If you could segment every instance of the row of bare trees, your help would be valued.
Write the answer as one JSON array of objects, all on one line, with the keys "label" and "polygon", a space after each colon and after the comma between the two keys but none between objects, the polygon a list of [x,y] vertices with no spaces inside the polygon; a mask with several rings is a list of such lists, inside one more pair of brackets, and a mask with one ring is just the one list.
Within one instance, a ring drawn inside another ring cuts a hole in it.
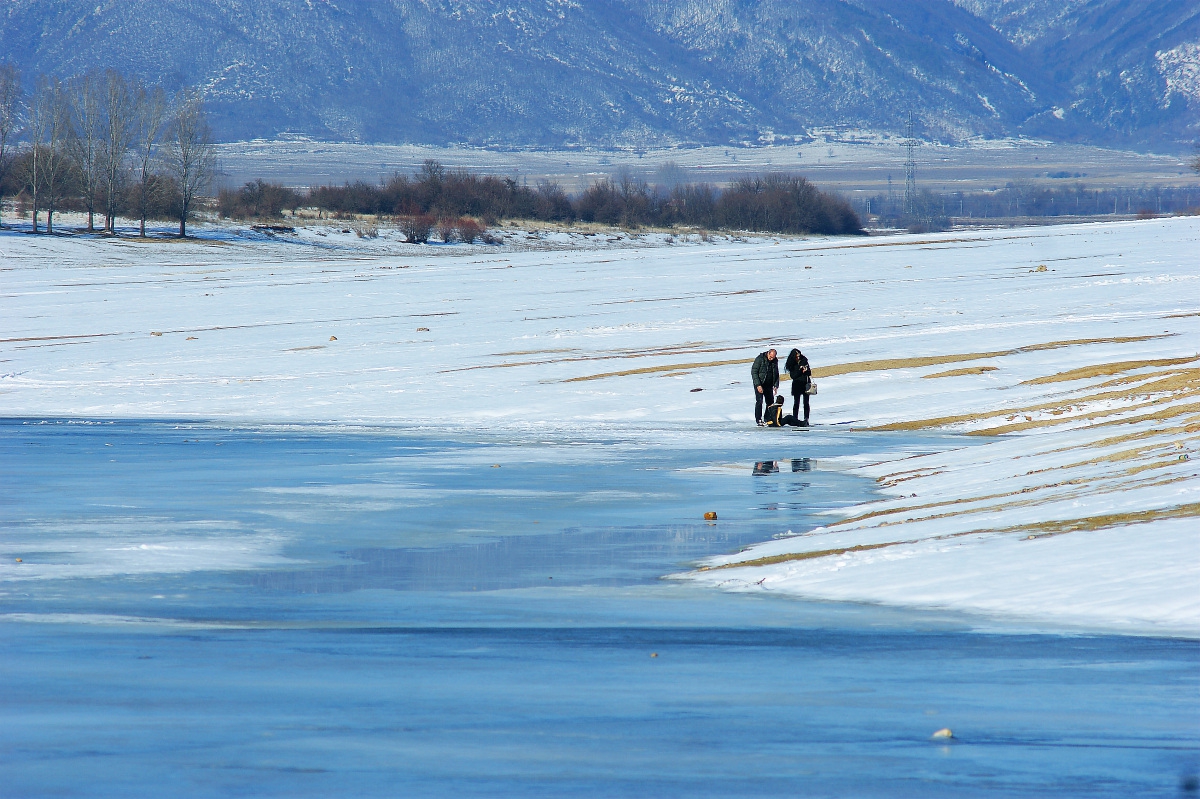
[{"label": "row of bare trees", "polygon": [[39,232],[39,211],[46,211],[45,233],[54,233],[54,214],[66,204],[87,211],[87,231],[96,232],[96,216],[103,216],[102,230],[114,235],[119,211],[138,217],[140,235],[145,236],[147,219],[168,216],[179,220],[179,235],[185,237],[187,220],[194,214],[197,199],[210,182],[214,171],[214,146],[200,93],[186,88],[170,99],[161,87],[145,85],[114,70],[94,71],[65,80],[52,76],[39,76],[27,97],[17,68],[0,63],[0,192],[21,193],[33,210],[32,232]]}]

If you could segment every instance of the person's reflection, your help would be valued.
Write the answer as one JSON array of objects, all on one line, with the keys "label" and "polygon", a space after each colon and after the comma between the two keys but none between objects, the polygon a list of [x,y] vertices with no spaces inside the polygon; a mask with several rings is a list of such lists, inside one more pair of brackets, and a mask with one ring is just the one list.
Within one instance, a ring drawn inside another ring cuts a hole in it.
[{"label": "person's reflection", "polygon": [[811,471],[811,463],[809,458],[791,459],[791,468],[792,472],[806,472]]},{"label": "person's reflection", "polygon": [[779,468],[776,461],[761,461],[755,463],[753,470],[753,475],[757,476],[770,474],[779,472]]}]

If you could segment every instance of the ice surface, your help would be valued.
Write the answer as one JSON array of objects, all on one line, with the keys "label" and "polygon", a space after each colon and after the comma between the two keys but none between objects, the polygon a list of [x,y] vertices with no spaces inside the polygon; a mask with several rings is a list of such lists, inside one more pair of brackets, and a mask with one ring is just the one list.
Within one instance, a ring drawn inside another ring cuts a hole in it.
[{"label": "ice surface", "polygon": [[[265,796],[867,796],[1174,796],[1198,768],[1196,642],[1141,636],[1046,635],[949,612],[919,613],[861,604],[800,602],[785,596],[731,594],[657,577],[687,562],[817,523],[817,514],[871,497],[872,481],[822,464],[876,446],[892,451],[939,451],[955,436],[820,429],[793,436],[709,427],[702,436],[664,436],[658,429],[486,434],[379,426],[122,421],[10,420],[0,424],[0,547],[11,568],[0,582],[0,761],[5,796],[154,797]],[[117,556],[167,541],[179,557],[145,560]],[[755,475],[764,458],[774,458],[778,471]],[[944,726],[955,731],[952,740],[930,740]]]}]

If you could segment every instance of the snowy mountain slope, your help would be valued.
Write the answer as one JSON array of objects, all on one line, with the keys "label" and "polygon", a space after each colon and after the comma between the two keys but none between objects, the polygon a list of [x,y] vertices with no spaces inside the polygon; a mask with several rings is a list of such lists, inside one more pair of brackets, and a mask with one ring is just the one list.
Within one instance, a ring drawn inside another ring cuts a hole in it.
[{"label": "snowy mountain slope", "polygon": [[918,132],[929,137],[956,139],[972,135],[1003,135],[1046,106],[1051,87],[1026,68],[1015,48],[985,22],[945,3],[862,4],[828,0],[805,3],[775,0],[759,3],[666,3],[632,0],[654,28],[730,77],[754,106],[792,115],[800,128],[809,120],[824,119],[858,127],[900,130],[910,108],[917,115]]},{"label": "snowy mountain slope", "polygon": [[900,133],[911,109],[923,135],[942,138],[1033,134],[1107,144],[1172,144],[1194,136],[1200,123],[1200,99],[1189,89],[1190,44],[1200,41],[1200,16],[1187,0],[1168,0],[1149,9],[1134,0],[1109,0],[1095,5],[928,0],[884,4],[867,0],[768,0],[762,3],[614,0],[593,3],[376,0],[127,0],[9,0],[0,11],[0,53],[27,72],[71,73],[112,66],[173,87],[193,82],[206,86],[221,138],[232,140],[295,131],[321,138],[369,141],[556,146],[753,142],[804,135],[809,128],[842,125]]},{"label": "snowy mountain slope", "polygon": [[[514,141],[566,145],[587,136],[601,142],[614,136],[635,140],[649,129],[687,129],[704,138],[707,127],[746,126],[744,115],[721,94],[696,88],[706,98],[700,113],[677,119],[653,97],[663,84],[657,59],[676,60],[664,43],[601,4],[595,12],[576,5],[505,7],[463,3],[444,6],[410,3],[219,0],[211,3],[147,0],[98,6],[62,0],[50,5],[20,2],[9,5],[2,46],[29,70],[73,71],[112,65],[173,84],[197,82],[205,85],[222,136],[236,139],[294,129],[322,137],[386,141]],[[41,29],[41,38],[28,37],[29,28]]]},{"label": "snowy mountain slope", "polygon": [[999,32],[1019,47],[1023,49],[1047,39],[1060,39],[1074,27],[1074,21],[1091,0],[953,0],[956,4],[989,23]]},{"label": "snowy mountain slope", "polygon": [[1029,121],[1026,127],[1032,134],[1083,139],[1107,134],[1126,140],[1151,121],[1164,134],[1179,140],[1196,139],[1200,117],[1200,6],[1187,2],[1130,3],[1119,0],[1052,2],[1048,0],[957,0],[959,4],[991,23],[1062,89],[1058,108]]}]

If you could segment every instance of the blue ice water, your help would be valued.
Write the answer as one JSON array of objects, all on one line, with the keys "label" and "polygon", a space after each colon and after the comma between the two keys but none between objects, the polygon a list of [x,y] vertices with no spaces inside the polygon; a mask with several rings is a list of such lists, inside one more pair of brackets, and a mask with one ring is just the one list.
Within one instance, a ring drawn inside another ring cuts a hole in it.
[{"label": "blue ice water", "polygon": [[[1130,637],[982,632],[957,616],[723,594],[659,578],[698,558],[815,525],[816,511],[870,498],[870,484],[821,465],[829,456],[921,442],[839,430],[764,431],[655,438],[626,431],[584,438],[533,433],[494,438],[401,430],[308,427],[234,428],[190,422],[0,422],[1,796],[1184,796],[1200,766],[1200,669],[1196,642]],[[950,743],[929,740],[941,726],[956,731]],[[716,525],[701,521],[705,509],[719,512]]]}]

